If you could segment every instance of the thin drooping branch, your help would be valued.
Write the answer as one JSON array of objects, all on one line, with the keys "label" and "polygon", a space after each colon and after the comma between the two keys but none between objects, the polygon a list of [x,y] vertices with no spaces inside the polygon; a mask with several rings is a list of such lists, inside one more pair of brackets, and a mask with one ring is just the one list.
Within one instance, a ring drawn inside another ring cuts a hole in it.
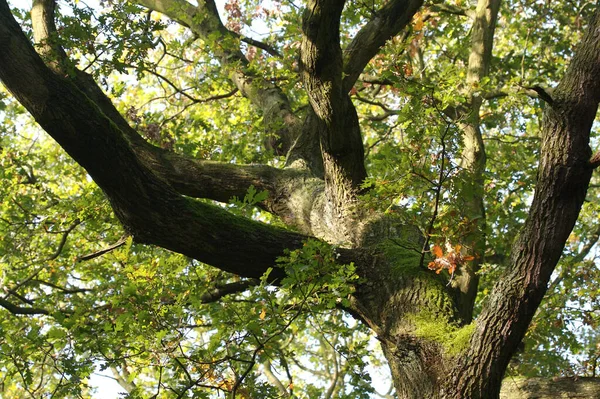
[{"label": "thin drooping branch", "polygon": [[276,57],[280,57],[283,55],[279,51],[272,46],[268,44],[252,38],[241,35],[235,32],[231,33],[239,37],[242,42],[261,49]]},{"label": "thin drooping branch", "polygon": [[94,259],[114,250],[124,245],[127,241],[125,237],[124,237],[120,239],[115,243],[107,247],[93,253],[77,257],[76,261],[78,262],[82,261],[86,261]]},{"label": "thin drooping branch", "polygon": [[[581,42],[565,74],[553,94],[553,106],[545,108],[542,125],[542,142],[536,190],[527,220],[512,248],[509,270],[496,284],[477,320],[477,325],[468,350],[463,354],[449,384],[453,393],[461,397],[478,398],[489,398],[491,393],[499,392],[501,379],[511,357],[525,333],[530,322],[546,291],[548,283],[562,253],[565,243],[575,224],[584,200],[593,169],[588,165],[591,152],[589,145],[590,131],[598,109],[600,98],[600,10],[597,9]],[[471,378],[474,372],[479,378]]]},{"label": "thin drooping branch", "polygon": [[248,277],[260,277],[287,248],[300,248],[305,236],[237,217],[220,208],[195,201],[181,195],[153,172],[134,150],[127,134],[101,111],[90,99],[69,80],[57,75],[48,69],[31,45],[12,16],[6,1],[0,1],[0,72],[0,79],[14,96],[32,115],[36,120],[90,175],[106,194],[117,216],[138,242],[151,243],[189,256],[227,271]]},{"label": "thin drooping branch", "polygon": [[93,289],[79,288],[73,288],[63,287],[53,283],[46,281],[37,279],[33,279],[32,282],[56,289],[57,290],[64,294],[71,294],[84,293],[93,292],[94,290]]},{"label": "thin drooping branch", "polygon": [[41,260],[42,265],[37,267],[29,276],[22,280],[13,287],[7,290],[7,295],[2,299],[6,300],[11,295],[15,296],[24,302],[30,304],[34,304],[16,292],[21,288],[37,277],[46,267],[46,262],[52,261],[58,258],[61,254],[67,242],[69,234],[81,223],[80,219],[75,219],[67,229],[61,232],[61,238],[55,251],[49,256]]},{"label": "thin drooping branch", "polygon": [[425,241],[422,248],[419,264],[420,268],[424,266],[425,255],[429,252],[429,247],[431,238],[436,220],[437,219],[440,205],[440,201],[442,194],[443,185],[447,176],[447,172],[445,169],[445,164],[447,156],[446,149],[446,137],[449,131],[449,126],[447,126],[441,137],[440,164],[438,179],[432,188],[435,193],[434,207],[432,215],[425,234]]},{"label": "thin drooping branch", "polygon": [[220,20],[216,6],[213,0],[201,0],[196,7],[184,0],[136,0],[140,5],[163,14],[180,24],[187,27],[201,38],[211,42],[215,41],[219,44],[213,47],[213,51],[222,63],[236,69],[228,76],[244,96],[263,112],[265,127],[269,133],[277,137],[279,142],[273,149],[278,153],[285,154],[289,151],[300,132],[301,123],[298,117],[293,113],[288,99],[282,91],[273,83],[247,69],[248,61],[241,51],[239,45],[240,37],[227,29]]},{"label": "thin drooping branch", "polygon": [[594,247],[600,240],[600,224],[597,224],[594,229],[587,233],[585,238],[584,245],[580,249],[577,254],[570,259],[570,263],[579,263],[584,261],[584,260],[590,253]]},{"label": "thin drooping branch", "polygon": [[586,238],[584,241],[583,245],[576,253],[569,257],[562,258],[562,266],[559,275],[552,280],[548,287],[548,292],[552,296],[553,291],[559,288],[564,279],[573,273],[573,269],[578,263],[582,263],[596,245],[600,239],[600,224],[597,224],[594,229],[585,234]]},{"label": "thin drooping branch", "polygon": [[364,26],[359,31],[351,42],[344,51],[344,63],[343,70],[344,74],[343,83],[343,90],[347,93],[352,87],[370,60],[376,55],[386,42],[396,35],[408,25],[414,15],[422,6],[424,0],[393,0],[386,3],[378,10],[374,14],[373,18]]},{"label": "thin drooping branch", "polygon": [[55,259],[59,257],[67,241],[69,234],[81,223],[81,219],[75,219],[68,228],[64,231],[62,233],[61,239],[56,249],[52,255],[43,260],[43,262],[47,262]]},{"label": "thin drooping branch", "polygon": [[137,66],[132,64],[122,63],[122,66],[136,70],[139,70],[148,73],[157,77],[160,81],[164,82],[173,89],[174,94],[178,94],[186,98],[193,104],[198,104],[226,98],[230,97],[234,95],[238,92],[238,88],[234,88],[225,93],[206,97],[207,98],[198,98],[191,95],[187,93],[188,89],[180,87],[173,82],[168,78],[161,73],[157,72],[155,69]]}]

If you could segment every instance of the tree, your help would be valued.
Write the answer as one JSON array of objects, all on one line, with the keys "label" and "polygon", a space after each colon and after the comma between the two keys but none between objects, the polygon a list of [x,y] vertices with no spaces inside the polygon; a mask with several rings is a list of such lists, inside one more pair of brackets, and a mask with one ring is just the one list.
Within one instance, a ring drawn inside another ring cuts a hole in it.
[{"label": "tree", "polygon": [[[586,352],[589,375],[596,373],[598,302],[593,282],[599,271],[591,258],[598,236],[596,187],[589,184],[600,157],[591,153],[590,138],[600,99],[600,10],[594,2],[558,4],[480,0],[475,4],[391,0],[371,3],[311,0],[300,6],[292,2],[227,1],[225,26],[213,0],[199,1],[197,6],[182,0],[105,1],[95,9],[68,0],[57,13],[55,0],[34,0],[31,15],[0,1],[0,79],[12,97],[4,97],[3,160],[3,295],[0,305],[15,316],[2,321],[2,364],[7,392],[27,391],[32,396],[86,395],[82,381],[98,363],[111,370],[132,397],[205,397],[217,391],[235,397],[364,397],[373,391],[363,371],[367,340],[358,333],[370,330],[378,339],[390,369],[396,395],[401,398],[498,398],[503,377],[525,334],[532,343],[515,369],[525,373],[535,364],[550,373]],[[27,139],[17,133],[28,126],[21,105],[63,150],[44,140],[40,152],[24,149]],[[328,386],[298,381],[304,361],[323,362],[321,373]],[[555,333],[564,356],[548,359],[539,341],[541,332]],[[261,32],[273,28],[263,42],[247,36],[253,20],[261,20]],[[575,320],[587,329],[577,335],[563,323]],[[555,296],[539,308],[549,285]],[[565,294],[578,288],[576,299]],[[63,151],[83,169],[65,159]]]}]

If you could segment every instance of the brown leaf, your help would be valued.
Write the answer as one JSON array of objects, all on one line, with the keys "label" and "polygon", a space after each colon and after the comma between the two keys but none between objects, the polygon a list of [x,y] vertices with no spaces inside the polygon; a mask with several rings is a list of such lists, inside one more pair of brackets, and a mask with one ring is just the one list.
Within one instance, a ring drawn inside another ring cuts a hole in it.
[{"label": "brown leaf", "polygon": [[439,258],[443,257],[443,252],[442,248],[438,245],[436,245],[438,244],[434,245],[432,249],[432,253],[437,257],[435,258]]}]

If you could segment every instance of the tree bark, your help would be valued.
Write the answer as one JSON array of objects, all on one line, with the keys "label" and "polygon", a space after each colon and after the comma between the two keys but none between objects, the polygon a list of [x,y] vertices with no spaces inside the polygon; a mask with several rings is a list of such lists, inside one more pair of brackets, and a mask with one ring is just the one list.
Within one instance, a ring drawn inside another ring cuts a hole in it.
[{"label": "tree bark", "polygon": [[600,397],[600,378],[584,377],[566,377],[553,379],[533,378],[518,378],[506,377],[503,382],[499,399],[587,399]]}]

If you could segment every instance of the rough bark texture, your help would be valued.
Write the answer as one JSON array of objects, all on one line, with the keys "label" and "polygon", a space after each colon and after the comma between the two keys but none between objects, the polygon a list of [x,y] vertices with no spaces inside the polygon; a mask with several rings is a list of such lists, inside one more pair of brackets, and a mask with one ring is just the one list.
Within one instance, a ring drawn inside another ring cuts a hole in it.
[{"label": "rough bark texture", "polygon": [[600,378],[560,378],[552,379],[532,378],[528,379],[507,377],[503,382],[500,399],[587,399],[600,397]]},{"label": "rough bark texture", "polygon": [[[300,248],[308,236],[339,245],[340,263],[354,262],[362,279],[348,309],[375,331],[389,362],[398,398],[498,398],[506,365],[523,336],[543,296],[550,277],[578,215],[591,176],[589,134],[600,98],[600,12],[596,13],[578,51],[544,115],[542,148],[536,192],[528,219],[512,250],[510,270],[497,283],[475,325],[469,344],[460,354],[451,357],[435,338],[421,335],[416,317],[424,313],[432,320],[461,324],[470,321],[477,282],[473,269],[460,270],[455,287],[449,287],[421,264],[422,233],[388,215],[367,215],[358,205],[361,185],[367,175],[357,113],[347,93],[363,69],[385,42],[406,27],[422,1],[390,1],[360,30],[346,50],[340,47],[339,20],[345,1],[310,0],[306,6],[300,55],[302,81],[310,102],[309,114],[303,121],[291,112],[288,100],[279,88],[244,69],[247,63],[239,48],[239,37],[223,27],[212,0],[200,1],[196,7],[183,0],[138,0],[141,5],[161,12],[205,38],[217,36],[231,44],[215,47],[214,56],[227,66],[238,65],[228,76],[234,84],[265,116],[267,132],[274,129],[288,158],[287,168],[225,164],[189,158],[149,145],[133,130],[91,78],[80,71],[66,76],[61,68],[69,60],[53,43],[52,0],[37,0],[33,21],[42,60],[16,23],[5,1],[0,0],[0,79],[38,122],[91,176],[107,195],[117,216],[137,241],[161,246],[244,277],[260,277],[286,249]],[[481,101],[468,89],[469,103],[457,118],[464,122],[463,166],[473,194],[465,199],[468,213],[483,220],[473,236],[473,247],[482,252],[484,219],[482,189],[485,160],[478,115]],[[475,84],[487,74],[499,1],[481,0],[476,11],[467,83]],[[301,233],[265,225],[228,214],[227,210],[196,201],[190,197],[227,201],[233,196],[243,196],[250,185],[269,192],[269,198],[259,205],[278,216]],[[278,268],[273,277],[282,276]]]},{"label": "rough bark texture", "polygon": [[[439,344],[428,339],[420,338],[416,332],[414,317],[423,310],[430,311],[429,317],[447,320],[456,319],[456,310],[454,302],[443,281],[418,268],[419,257],[398,247],[385,250],[387,256],[375,257],[370,263],[362,262],[359,273],[367,282],[359,287],[353,306],[354,312],[376,332],[385,356],[389,362],[397,395],[401,398],[436,397],[440,386],[439,382],[446,378],[451,363],[440,355],[444,352]],[[421,238],[408,228],[400,235],[406,245],[415,244]],[[391,259],[393,264],[388,264]]]}]

